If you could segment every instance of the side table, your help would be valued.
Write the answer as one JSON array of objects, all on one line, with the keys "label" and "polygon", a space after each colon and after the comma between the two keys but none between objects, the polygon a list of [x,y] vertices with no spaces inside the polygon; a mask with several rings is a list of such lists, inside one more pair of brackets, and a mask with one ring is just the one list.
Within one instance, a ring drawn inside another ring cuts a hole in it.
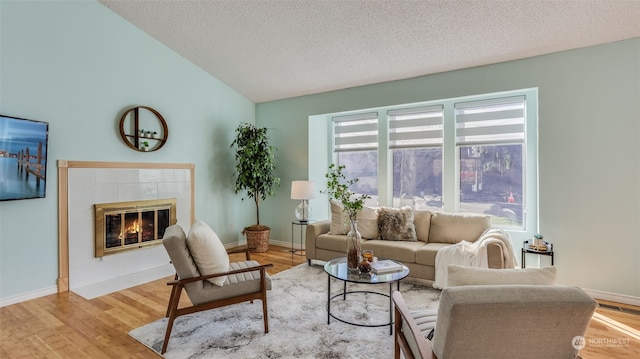
[{"label": "side table", "polygon": [[544,242],[547,247],[547,250],[539,250],[529,247],[532,243],[528,241],[524,241],[522,249],[521,259],[522,261],[522,268],[526,268],[526,264],[525,259],[526,258],[525,254],[529,253],[533,254],[551,256],[551,265],[554,266],[554,254],[553,245],[548,242]]},{"label": "side table", "polygon": [[298,250],[294,249],[294,227],[299,225],[300,229],[300,252],[303,252],[303,242],[304,238],[303,234],[303,230],[308,224],[313,223],[316,221],[314,220],[308,220],[304,221],[298,220],[294,220],[293,222],[292,220],[291,233],[291,248],[290,252],[292,253],[292,259],[294,254],[299,255],[304,255],[302,254],[297,254]]}]

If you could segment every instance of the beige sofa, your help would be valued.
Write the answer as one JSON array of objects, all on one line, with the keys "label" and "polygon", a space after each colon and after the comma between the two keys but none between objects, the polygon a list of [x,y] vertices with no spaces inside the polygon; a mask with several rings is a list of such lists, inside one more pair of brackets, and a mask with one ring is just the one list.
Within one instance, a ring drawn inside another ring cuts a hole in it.
[{"label": "beige sofa", "polygon": [[[436,254],[441,249],[462,241],[473,242],[477,241],[485,231],[491,227],[491,216],[483,215],[420,211],[414,211],[412,216],[417,240],[413,241],[379,239],[380,235],[376,230],[372,231],[371,227],[376,225],[376,214],[359,216],[359,230],[363,235],[362,250],[373,250],[375,257],[397,260],[410,268],[410,277],[431,281],[435,281]],[[332,219],[308,224],[306,232],[306,257],[310,266],[312,260],[326,261],[346,255],[346,233],[345,229],[329,231],[341,220],[332,207]],[[494,242],[486,245],[487,264],[489,268],[505,268],[506,255],[502,245]],[[377,214],[378,209],[373,209]]]}]

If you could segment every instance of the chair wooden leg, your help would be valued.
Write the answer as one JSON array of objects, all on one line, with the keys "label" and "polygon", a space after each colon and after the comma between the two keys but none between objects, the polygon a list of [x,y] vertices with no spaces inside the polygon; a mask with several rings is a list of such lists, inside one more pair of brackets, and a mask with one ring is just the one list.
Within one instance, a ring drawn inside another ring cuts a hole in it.
[{"label": "chair wooden leg", "polygon": [[267,303],[266,294],[264,294],[263,297],[262,301],[263,307],[263,311],[264,329],[265,333],[269,333],[268,322]]},{"label": "chair wooden leg", "polygon": [[163,344],[161,351],[161,355],[165,353],[168,346],[168,342],[170,337],[174,321],[176,318],[178,305],[182,290],[182,286],[178,285],[174,285],[172,289],[171,297],[167,311],[168,320],[167,327]]},{"label": "chair wooden leg", "polygon": [[265,333],[269,333],[268,322],[267,298],[266,280],[265,278],[266,276],[266,270],[262,268],[261,273],[261,289],[262,299],[263,313],[264,329]]},{"label": "chair wooden leg", "polygon": [[[172,306],[172,302],[175,295],[175,290],[176,292],[177,286],[173,284],[172,289],[170,296],[170,300],[167,309],[165,317],[169,317],[169,313],[170,309]],[[177,272],[174,277],[174,280],[178,280],[178,277]]]}]

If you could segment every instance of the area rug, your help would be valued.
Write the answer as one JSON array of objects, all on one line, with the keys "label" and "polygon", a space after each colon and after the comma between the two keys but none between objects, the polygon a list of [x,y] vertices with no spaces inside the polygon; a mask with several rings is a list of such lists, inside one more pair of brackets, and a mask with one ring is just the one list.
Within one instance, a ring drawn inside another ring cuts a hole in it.
[{"label": "area rug", "polygon": [[[272,290],[268,292],[269,333],[264,334],[261,301],[239,304],[183,316],[176,319],[165,357],[169,359],[192,358],[386,358],[393,358],[393,341],[389,326],[379,327],[362,327],[346,324],[331,318],[331,322],[327,325],[327,276],[322,267],[303,264],[272,276]],[[367,324],[380,324],[389,320],[389,299],[381,295],[355,293],[347,295],[344,301],[341,296],[331,302],[331,313],[342,319]],[[440,291],[406,280],[401,282],[400,290],[411,311],[437,307]],[[168,321],[164,318],[128,332],[130,336],[159,354]],[[367,285],[348,283],[348,291],[365,290],[388,294],[389,284]],[[332,296],[342,291],[343,282],[332,279],[331,286]]]}]

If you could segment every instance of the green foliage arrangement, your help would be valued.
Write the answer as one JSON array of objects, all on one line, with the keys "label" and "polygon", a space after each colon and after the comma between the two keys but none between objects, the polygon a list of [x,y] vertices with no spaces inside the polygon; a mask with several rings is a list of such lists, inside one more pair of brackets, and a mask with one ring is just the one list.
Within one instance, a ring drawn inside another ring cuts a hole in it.
[{"label": "green foliage arrangement", "polygon": [[327,190],[323,192],[326,193],[332,198],[340,202],[343,206],[346,213],[351,221],[355,221],[358,211],[363,209],[365,200],[371,197],[363,193],[357,196],[349,189],[352,185],[358,182],[358,178],[347,180],[345,175],[342,172],[345,168],[344,164],[336,167],[333,163],[329,165],[329,171],[325,176],[327,179]]},{"label": "green foliage arrangement", "polygon": [[235,130],[236,136],[231,145],[232,149],[235,145],[236,172],[235,193],[245,192],[248,197],[253,199],[256,205],[256,211],[257,225],[260,225],[259,215],[260,201],[275,194],[275,189],[280,185],[280,178],[275,176],[275,148],[269,143],[269,139],[267,135],[267,128],[260,128],[248,123],[241,123]]}]

